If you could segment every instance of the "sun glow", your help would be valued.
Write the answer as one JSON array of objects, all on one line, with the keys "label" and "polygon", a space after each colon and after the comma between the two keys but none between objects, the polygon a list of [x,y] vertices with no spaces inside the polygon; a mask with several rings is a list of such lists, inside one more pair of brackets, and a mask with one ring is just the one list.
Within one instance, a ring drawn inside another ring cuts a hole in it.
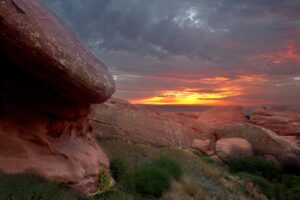
[{"label": "sun glow", "polygon": [[220,88],[216,90],[213,92],[201,92],[201,89],[193,89],[185,88],[181,90],[171,90],[159,91],[159,93],[157,96],[143,99],[138,99],[130,101],[135,104],[145,104],[162,105],[166,104],[173,105],[209,105],[213,104],[216,105],[220,105],[224,104],[223,100],[224,98],[238,95],[241,93],[240,88]]},{"label": "sun glow", "polygon": [[144,98],[130,100],[131,103],[136,104],[168,105],[232,105],[237,103],[236,100],[238,96],[243,95],[257,89],[253,86],[259,87],[259,84],[263,83],[267,81],[266,77],[262,76],[253,76],[251,75],[245,76],[246,75],[233,78],[223,77],[212,77],[197,79],[195,83],[203,86],[203,88],[194,87],[192,88],[184,88],[166,89],[158,91],[152,96]]}]

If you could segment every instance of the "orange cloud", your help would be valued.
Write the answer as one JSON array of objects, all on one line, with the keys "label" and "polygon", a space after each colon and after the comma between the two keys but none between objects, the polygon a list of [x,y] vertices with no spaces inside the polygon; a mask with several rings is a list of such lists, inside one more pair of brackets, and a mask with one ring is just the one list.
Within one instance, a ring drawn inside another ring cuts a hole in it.
[{"label": "orange cloud", "polygon": [[276,52],[273,52],[261,55],[260,57],[270,61],[274,63],[275,64],[280,64],[284,63],[288,61],[293,61],[300,62],[300,55],[297,51],[297,46],[299,46],[300,44],[300,40],[290,40],[286,45],[284,49]]},{"label": "orange cloud", "polygon": [[233,97],[244,94],[245,92],[244,84],[254,83],[258,83],[266,81],[267,79],[263,77],[247,76],[241,76],[236,79],[232,80],[230,78],[224,77],[204,78],[197,81],[207,84],[211,84],[215,88],[182,88],[161,90],[157,92],[156,96],[140,99],[134,99],[130,101],[131,103],[138,104],[167,105],[165,104],[172,105],[225,105],[234,104],[234,102],[230,102],[227,98]]}]

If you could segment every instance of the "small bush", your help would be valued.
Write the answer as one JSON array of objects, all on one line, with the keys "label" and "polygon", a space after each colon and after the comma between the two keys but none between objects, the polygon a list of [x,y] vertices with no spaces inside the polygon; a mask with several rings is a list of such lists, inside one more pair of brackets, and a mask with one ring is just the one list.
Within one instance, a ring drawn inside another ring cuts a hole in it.
[{"label": "small bush", "polygon": [[57,184],[32,175],[14,174],[4,174],[0,172],[0,199],[3,200],[61,200],[72,200],[71,195],[64,189],[62,185]]},{"label": "small bush", "polygon": [[109,189],[110,185],[110,179],[109,175],[105,172],[104,171],[100,171],[98,177],[97,186],[97,190],[100,191],[106,190]]},{"label": "small bush", "polygon": [[123,179],[127,173],[127,166],[123,160],[119,159],[115,159],[111,161],[110,168],[113,178],[117,181],[119,181]]},{"label": "small bush", "polygon": [[136,191],[137,192],[143,195],[157,197],[161,197],[164,190],[168,189],[170,186],[171,182],[170,175],[165,171],[157,167],[151,166],[147,166],[137,171],[134,175],[134,183]]},{"label": "small bush", "polygon": [[280,176],[282,173],[282,167],[277,164],[273,162],[263,160],[263,159],[256,157],[244,157],[246,158],[236,159],[230,160],[229,163],[230,170],[233,172],[247,172],[254,175],[261,176],[267,179],[268,180],[277,180],[281,178]]},{"label": "small bush", "polygon": [[181,167],[178,162],[175,161],[167,157],[163,156],[161,156],[161,157],[153,161],[152,165],[157,167],[165,171],[171,176],[176,179],[180,179],[178,178],[182,175],[182,171]]}]

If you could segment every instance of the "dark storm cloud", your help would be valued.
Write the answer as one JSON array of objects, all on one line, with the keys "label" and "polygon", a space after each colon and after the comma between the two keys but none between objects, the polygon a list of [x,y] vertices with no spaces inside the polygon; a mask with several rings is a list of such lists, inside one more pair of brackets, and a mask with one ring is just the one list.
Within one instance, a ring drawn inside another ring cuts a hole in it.
[{"label": "dark storm cloud", "polygon": [[[174,0],[65,0],[43,0],[49,8],[55,12],[70,28],[111,70],[117,79],[118,92],[122,97],[131,98],[135,90],[151,90],[155,91],[164,88],[192,87],[190,80],[196,80],[206,77],[221,76],[236,79],[242,75],[260,75],[267,76],[271,81],[281,80],[285,78],[291,78],[300,74],[300,56],[299,52],[300,36],[300,2],[296,0]],[[278,62],[277,55],[285,55]],[[275,86],[270,89],[275,91],[280,90]],[[300,97],[295,94],[294,98],[299,101]],[[169,80],[173,77],[177,77],[177,81]]]}]

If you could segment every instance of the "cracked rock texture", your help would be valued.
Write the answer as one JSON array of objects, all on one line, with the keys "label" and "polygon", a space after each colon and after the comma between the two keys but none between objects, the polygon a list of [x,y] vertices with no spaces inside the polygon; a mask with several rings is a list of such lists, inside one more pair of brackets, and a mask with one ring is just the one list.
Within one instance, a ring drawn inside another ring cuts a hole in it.
[{"label": "cracked rock texture", "polygon": [[96,189],[96,184],[99,170],[108,170],[109,161],[95,141],[93,131],[87,116],[89,112],[89,108],[92,103],[102,103],[112,95],[115,89],[114,82],[110,73],[104,65],[94,57],[74,35],[38,0],[0,0],[0,130],[0,169],[7,173],[35,173],[52,180],[68,184],[75,190],[87,194],[93,193]]}]

